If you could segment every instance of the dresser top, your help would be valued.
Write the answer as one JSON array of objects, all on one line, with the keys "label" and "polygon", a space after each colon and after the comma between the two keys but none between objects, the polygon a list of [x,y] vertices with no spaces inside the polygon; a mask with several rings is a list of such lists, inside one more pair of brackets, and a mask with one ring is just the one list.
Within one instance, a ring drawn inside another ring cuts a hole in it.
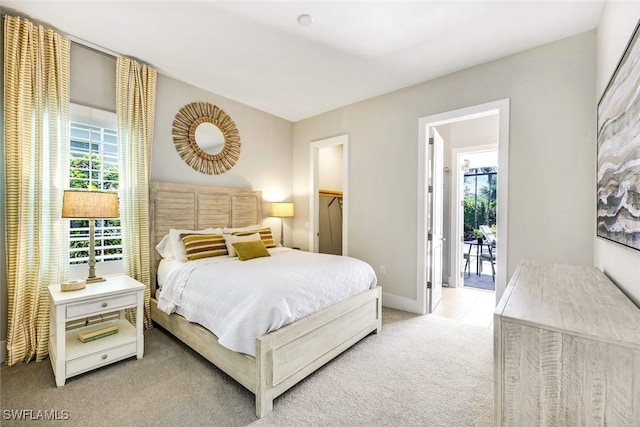
[{"label": "dresser top", "polygon": [[523,261],[514,275],[496,310],[496,314],[501,315],[503,319],[510,319],[523,323],[560,332],[565,332],[610,343],[640,348],[640,309],[614,284],[601,271],[594,267],[560,264],[544,264],[531,261]]},{"label": "dresser top", "polygon": [[106,281],[92,283],[88,283],[84,289],[72,291],[61,291],[59,284],[55,285],[51,285],[48,287],[51,297],[56,305],[82,301],[97,298],[110,296],[124,293],[144,290],[144,285],[131,277],[122,274],[116,275],[108,275],[102,276]]}]

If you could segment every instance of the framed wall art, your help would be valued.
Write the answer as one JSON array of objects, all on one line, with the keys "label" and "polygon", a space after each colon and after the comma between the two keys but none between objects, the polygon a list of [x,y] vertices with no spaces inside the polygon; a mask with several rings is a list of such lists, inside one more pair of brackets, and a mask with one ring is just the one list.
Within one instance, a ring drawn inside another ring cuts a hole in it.
[{"label": "framed wall art", "polygon": [[598,104],[597,113],[597,236],[640,250],[640,39],[639,22],[615,71]]}]

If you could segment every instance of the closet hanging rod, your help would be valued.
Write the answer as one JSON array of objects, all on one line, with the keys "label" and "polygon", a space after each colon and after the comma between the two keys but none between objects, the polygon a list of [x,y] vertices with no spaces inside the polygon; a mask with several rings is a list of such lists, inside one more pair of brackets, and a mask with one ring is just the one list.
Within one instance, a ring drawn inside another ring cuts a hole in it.
[{"label": "closet hanging rod", "polygon": [[331,190],[321,189],[319,191],[319,195],[322,196],[333,197],[337,197],[342,198],[343,196],[343,192],[335,190]]}]

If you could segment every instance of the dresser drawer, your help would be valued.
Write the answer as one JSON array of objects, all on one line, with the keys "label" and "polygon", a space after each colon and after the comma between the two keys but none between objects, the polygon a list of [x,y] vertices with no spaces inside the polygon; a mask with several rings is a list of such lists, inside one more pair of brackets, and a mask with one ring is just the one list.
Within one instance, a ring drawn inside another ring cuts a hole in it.
[{"label": "dresser drawer", "polygon": [[106,298],[97,299],[67,306],[66,311],[66,315],[67,319],[89,316],[101,312],[107,312],[137,305],[136,304],[136,294],[130,294]]},{"label": "dresser drawer", "polygon": [[111,363],[124,358],[136,355],[137,349],[137,342],[133,342],[121,346],[94,353],[77,359],[71,360],[66,362],[66,376],[69,377]]}]

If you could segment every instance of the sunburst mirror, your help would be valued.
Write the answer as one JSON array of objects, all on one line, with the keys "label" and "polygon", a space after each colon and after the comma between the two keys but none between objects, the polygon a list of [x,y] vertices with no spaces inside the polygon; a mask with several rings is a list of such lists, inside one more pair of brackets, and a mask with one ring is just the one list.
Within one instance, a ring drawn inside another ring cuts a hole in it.
[{"label": "sunburst mirror", "polygon": [[233,120],[220,108],[209,103],[201,102],[195,102],[182,107],[174,119],[172,131],[175,148],[186,163],[196,170],[209,175],[225,173],[233,167],[239,158],[241,145],[239,132]]}]

